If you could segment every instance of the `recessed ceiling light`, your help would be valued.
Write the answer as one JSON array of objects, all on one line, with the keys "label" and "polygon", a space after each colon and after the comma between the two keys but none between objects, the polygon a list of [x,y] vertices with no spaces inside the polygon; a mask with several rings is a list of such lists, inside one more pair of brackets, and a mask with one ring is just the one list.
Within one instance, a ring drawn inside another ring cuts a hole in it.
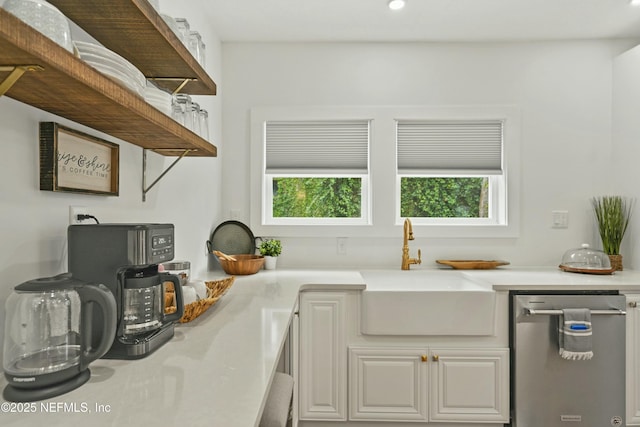
[{"label": "recessed ceiling light", "polygon": [[640,6],[640,0],[630,0],[630,4],[634,6]]},{"label": "recessed ceiling light", "polygon": [[388,4],[388,7],[392,10],[397,10],[402,9],[405,5],[405,0],[390,0]]}]

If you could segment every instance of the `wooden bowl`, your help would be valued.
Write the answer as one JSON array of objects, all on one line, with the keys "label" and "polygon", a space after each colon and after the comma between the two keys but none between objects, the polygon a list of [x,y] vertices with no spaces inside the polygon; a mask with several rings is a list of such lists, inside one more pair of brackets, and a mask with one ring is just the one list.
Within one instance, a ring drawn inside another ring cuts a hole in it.
[{"label": "wooden bowl", "polygon": [[238,255],[229,255],[237,260],[235,261],[227,260],[221,257],[217,257],[225,273],[232,275],[248,275],[257,273],[264,265],[264,257],[261,255],[240,254]]},{"label": "wooden bowl", "polygon": [[499,266],[508,265],[511,264],[506,261],[490,260],[436,260],[436,263],[450,266],[456,269],[461,269],[465,270],[470,269],[493,269]]}]

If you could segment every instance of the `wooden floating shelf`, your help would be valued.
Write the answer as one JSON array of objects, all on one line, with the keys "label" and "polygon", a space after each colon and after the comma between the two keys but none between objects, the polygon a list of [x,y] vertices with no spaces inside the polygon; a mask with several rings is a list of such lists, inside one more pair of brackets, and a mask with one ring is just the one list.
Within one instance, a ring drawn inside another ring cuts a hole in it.
[{"label": "wooden floating shelf", "polygon": [[[191,149],[187,156],[213,157],[217,155],[216,147],[150,105],[137,94],[91,67],[65,49],[4,10],[0,8],[0,70],[4,66],[29,65],[42,67],[41,71],[27,71],[6,91],[6,96],[113,136],[144,148],[156,150],[161,154],[172,156]],[[0,72],[0,82],[10,75],[10,71]],[[110,6],[115,2],[104,2]],[[84,2],[87,8],[91,2]]]},{"label": "wooden floating shelf", "polygon": [[92,0],[50,0],[62,13],[106,47],[124,57],[135,66],[148,78],[157,79],[158,85],[172,92],[176,91],[186,78],[190,80],[179,92],[197,95],[216,95],[216,84],[160,16],[147,0],[116,0],[112,1]]}]

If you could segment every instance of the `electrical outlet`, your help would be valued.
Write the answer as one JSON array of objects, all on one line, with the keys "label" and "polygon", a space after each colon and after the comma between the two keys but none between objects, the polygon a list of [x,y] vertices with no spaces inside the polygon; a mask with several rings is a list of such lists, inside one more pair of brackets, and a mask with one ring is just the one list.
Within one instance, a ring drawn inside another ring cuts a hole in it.
[{"label": "electrical outlet", "polygon": [[568,228],[568,218],[569,212],[567,211],[562,211],[558,210],[556,211],[552,211],[552,227],[555,228]]},{"label": "electrical outlet", "polygon": [[69,224],[72,225],[77,224],[81,224],[86,223],[84,222],[88,220],[78,220],[77,216],[80,215],[88,215],[89,213],[87,208],[83,206],[69,206]]},{"label": "electrical outlet", "polygon": [[337,254],[340,255],[346,255],[347,253],[347,238],[343,237],[339,237],[338,239],[337,237]]}]

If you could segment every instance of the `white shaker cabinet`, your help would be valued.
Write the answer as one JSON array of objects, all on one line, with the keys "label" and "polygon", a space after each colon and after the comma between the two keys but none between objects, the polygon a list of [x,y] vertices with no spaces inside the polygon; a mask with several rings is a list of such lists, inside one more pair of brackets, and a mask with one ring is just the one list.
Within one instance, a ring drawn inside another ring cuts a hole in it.
[{"label": "white shaker cabinet", "polygon": [[427,421],[428,417],[427,403],[428,383],[428,350],[424,348],[356,348],[349,348],[349,420],[420,421]]},{"label": "white shaker cabinet", "polygon": [[302,292],[300,296],[299,317],[299,383],[298,387],[299,415],[300,420],[347,420],[347,334],[345,322],[346,314],[346,294],[335,292]]},{"label": "white shaker cabinet", "polygon": [[444,424],[471,425],[478,423],[496,425],[509,422],[509,350],[507,346],[506,328],[499,329],[499,335],[483,337],[377,336],[362,334],[360,328],[360,293],[318,290],[300,292],[299,323],[298,413],[301,426],[321,426],[377,423],[386,427],[412,423],[440,426]]},{"label": "white shaker cabinet", "polygon": [[626,296],[627,305],[626,326],[626,426],[640,426],[640,325],[640,294],[630,294]]},{"label": "white shaker cabinet", "polygon": [[430,422],[509,422],[509,349],[455,349],[433,348],[430,352]]},{"label": "white shaker cabinet", "polygon": [[509,421],[509,349],[455,349],[418,347],[414,348],[380,347],[376,348],[360,347],[351,347],[349,351],[349,419],[361,421],[418,421],[438,423],[505,423]]}]

